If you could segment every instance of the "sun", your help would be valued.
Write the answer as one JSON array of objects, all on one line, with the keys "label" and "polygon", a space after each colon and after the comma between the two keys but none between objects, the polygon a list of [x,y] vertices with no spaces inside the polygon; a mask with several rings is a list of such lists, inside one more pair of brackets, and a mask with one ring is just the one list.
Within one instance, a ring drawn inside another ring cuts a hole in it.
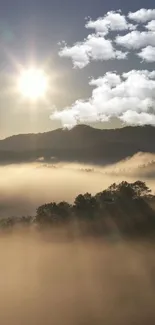
[{"label": "sun", "polygon": [[28,68],[30,69],[22,70],[18,79],[18,89],[21,95],[31,100],[36,100],[44,97],[47,91],[48,85],[48,80],[46,75],[44,72],[44,71],[34,68]]}]

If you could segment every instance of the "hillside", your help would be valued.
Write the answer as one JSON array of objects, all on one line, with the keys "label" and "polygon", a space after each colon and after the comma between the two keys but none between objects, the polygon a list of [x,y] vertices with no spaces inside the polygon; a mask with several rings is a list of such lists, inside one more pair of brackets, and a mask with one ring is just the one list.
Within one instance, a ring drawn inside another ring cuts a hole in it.
[{"label": "hillside", "polygon": [[100,163],[104,164],[109,163],[116,162],[129,156],[131,156],[138,152],[146,152],[155,153],[155,146],[154,142],[155,134],[155,128],[150,126],[140,127],[126,127],[119,129],[102,130],[93,128],[85,125],[79,125],[70,130],[59,129],[45,133],[33,134],[21,134],[9,137],[3,140],[0,140],[0,163],[11,162],[34,161],[40,157],[44,157],[47,160],[51,160],[51,157],[54,157],[56,161],[76,161],[83,162]]}]

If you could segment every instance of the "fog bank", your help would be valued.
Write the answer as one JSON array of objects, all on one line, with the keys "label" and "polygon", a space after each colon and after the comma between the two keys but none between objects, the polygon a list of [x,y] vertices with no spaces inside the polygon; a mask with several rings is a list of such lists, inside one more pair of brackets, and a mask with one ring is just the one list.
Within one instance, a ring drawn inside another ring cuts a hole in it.
[{"label": "fog bank", "polygon": [[1,268],[0,285],[0,323],[4,325],[12,324],[13,325],[40,325],[44,324],[67,325],[80,324],[99,325],[104,324],[108,325],[133,324],[154,324],[155,320],[155,311],[154,307],[155,295],[155,283],[154,279],[155,269],[155,263],[154,258],[155,248],[154,244],[144,243],[131,243],[120,242],[114,245],[100,240],[74,240],[71,242],[64,241],[56,242],[52,241],[52,234],[39,234],[33,231],[28,233],[18,232],[16,231],[11,234],[0,236],[0,243]]},{"label": "fog bank", "polygon": [[[131,182],[140,179],[146,182],[151,189],[155,190],[155,184],[154,180],[155,172],[155,166],[152,167],[148,166],[140,169],[140,165],[144,163],[146,164],[154,159],[155,155],[145,154],[138,154],[133,157],[114,165],[104,167],[98,166],[76,164],[62,163],[55,165],[48,165],[39,162],[31,164],[22,164],[3,166],[0,167],[0,217],[28,215],[35,215],[36,208],[40,205],[54,201],[56,202],[65,200],[72,203],[78,194],[88,192],[94,194],[106,188],[114,182],[118,183],[124,180]],[[148,172],[151,170],[151,178]]]}]

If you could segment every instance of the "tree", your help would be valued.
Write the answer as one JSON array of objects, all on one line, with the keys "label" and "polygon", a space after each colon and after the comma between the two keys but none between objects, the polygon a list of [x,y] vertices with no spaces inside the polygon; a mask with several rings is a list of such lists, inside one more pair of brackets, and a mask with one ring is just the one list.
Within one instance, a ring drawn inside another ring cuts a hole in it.
[{"label": "tree", "polygon": [[115,200],[115,192],[111,191],[108,187],[108,189],[101,192],[97,193],[95,197],[97,201],[100,206],[100,207],[106,204],[107,203],[113,203]]},{"label": "tree", "polygon": [[37,210],[37,213],[36,220],[41,223],[54,223],[66,221],[66,220],[68,217],[69,219],[71,206],[66,202],[61,202],[57,204],[54,202],[40,206]]},{"label": "tree", "polygon": [[76,197],[74,203],[74,210],[77,215],[84,218],[86,217],[88,218],[92,218],[94,216],[97,206],[97,202],[95,198],[89,193],[87,193],[83,195],[81,194]]},{"label": "tree", "polygon": [[151,191],[144,182],[137,180],[139,181],[137,181],[133,183],[129,183],[125,181],[124,181],[117,185],[116,183],[112,184],[108,189],[113,195],[115,194],[125,196],[129,198],[133,198],[146,197],[150,196]]},{"label": "tree", "polygon": [[150,197],[151,190],[149,189],[145,183],[146,182],[139,181],[139,180],[133,183],[131,183],[131,186],[133,189],[136,197],[143,197],[145,198]]},{"label": "tree", "polygon": [[72,206],[68,203],[64,201],[63,201],[57,204],[57,213],[59,217],[59,219],[60,217],[62,221],[65,221],[70,217],[71,213],[71,208]]},{"label": "tree", "polygon": [[41,223],[50,223],[55,221],[55,217],[56,203],[51,203],[43,205],[39,207],[38,206],[36,220]]}]

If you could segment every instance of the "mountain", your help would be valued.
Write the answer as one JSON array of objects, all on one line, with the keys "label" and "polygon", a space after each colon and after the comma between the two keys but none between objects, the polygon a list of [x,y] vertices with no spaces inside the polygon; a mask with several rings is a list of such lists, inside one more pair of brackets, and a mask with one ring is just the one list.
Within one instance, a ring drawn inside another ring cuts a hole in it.
[{"label": "mountain", "polygon": [[155,153],[155,145],[154,141],[155,137],[155,128],[150,126],[136,127],[126,127],[119,129],[107,129],[105,130],[97,129],[84,125],[79,125],[70,130],[64,129],[59,129],[45,133],[31,134],[21,134],[9,137],[3,140],[0,140],[0,162],[2,163],[34,161],[40,157],[44,157],[46,162],[52,159],[56,161],[75,161],[91,163],[97,163],[106,164],[119,161],[120,160],[133,155],[138,152],[146,152]]}]

